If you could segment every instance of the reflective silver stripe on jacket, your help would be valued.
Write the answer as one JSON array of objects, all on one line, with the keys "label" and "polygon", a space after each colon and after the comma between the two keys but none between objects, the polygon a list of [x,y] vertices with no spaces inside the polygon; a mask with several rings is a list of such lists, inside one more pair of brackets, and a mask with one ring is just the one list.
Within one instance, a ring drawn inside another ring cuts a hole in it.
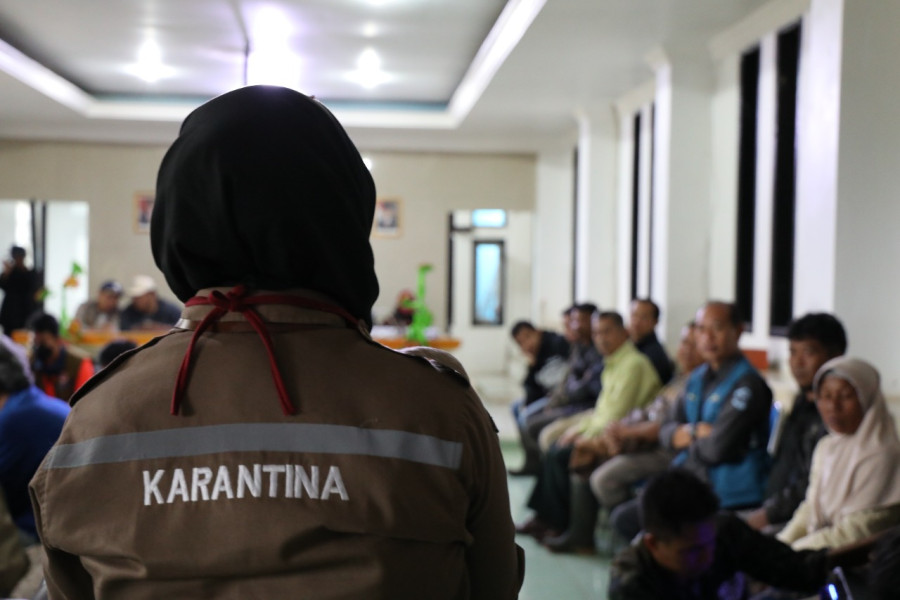
[{"label": "reflective silver stripe on jacket", "polygon": [[266,451],[358,455],[400,459],[454,469],[459,468],[461,462],[462,444],[427,435],[393,430],[382,430],[336,425],[289,423],[255,423],[218,425],[110,435],[71,444],[61,444],[53,448],[45,463],[45,468],[57,469],[152,459],[234,452]]}]

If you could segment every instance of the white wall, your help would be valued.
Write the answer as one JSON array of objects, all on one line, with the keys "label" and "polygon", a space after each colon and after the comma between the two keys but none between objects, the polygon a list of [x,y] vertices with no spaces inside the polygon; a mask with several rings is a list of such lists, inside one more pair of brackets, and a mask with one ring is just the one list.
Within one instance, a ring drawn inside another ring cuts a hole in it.
[{"label": "white wall", "polygon": [[697,49],[685,48],[666,56],[666,60],[657,66],[656,87],[655,159],[653,247],[654,257],[652,268],[653,296],[664,309],[658,332],[673,350],[683,325],[694,317],[697,309],[707,299],[711,219],[710,212],[710,183],[712,164],[712,122],[711,115],[714,74],[711,61],[705,56],[696,54]]},{"label": "white wall", "polygon": [[89,256],[90,278],[88,285],[93,292],[104,279],[116,279],[126,284],[135,273],[147,273],[157,279],[161,295],[174,300],[174,295],[166,288],[164,279],[153,263],[147,233],[135,233],[132,225],[134,193],[155,189],[156,173],[165,148],[156,146],[121,146],[117,145],[2,141],[0,145],[0,198],[29,198],[65,201],[85,201],[89,206],[90,250]]},{"label": "white wall", "polygon": [[[879,367],[887,394],[900,393],[900,313],[897,309],[897,299],[900,295],[900,280],[897,275],[900,240],[897,229],[900,222],[900,121],[896,96],[900,90],[900,71],[895,63],[900,51],[900,36],[896,25],[900,22],[900,3],[847,0],[843,8],[843,40],[840,88],[840,121],[837,187],[838,197],[835,278],[835,310],[848,328],[852,354],[868,359]],[[822,7],[834,8],[837,0],[822,0]]]},{"label": "white wall", "polygon": [[712,97],[712,112],[711,195],[711,220],[709,266],[709,298],[734,300],[735,290],[736,239],[737,223],[738,160],[740,111],[739,75],[740,71],[740,55],[735,53],[724,58],[716,65],[716,88]]},{"label": "white wall", "polygon": [[[415,288],[418,265],[429,261],[435,267],[428,277],[428,298],[438,326],[444,326],[446,309],[447,215],[451,210],[463,208],[501,208],[531,211],[535,205],[535,157],[527,155],[505,155],[363,152],[373,159],[373,175],[379,195],[401,197],[404,209],[402,238],[373,240],[377,272],[382,285],[377,307],[382,311],[390,311],[401,288]],[[146,273],[156,277],[163,296],[174,299],[153,261],[147,234],[134,232],[134,193],[154,190],[158,167],[166,148],[157,146],[0,141],[0,198],[27,198],[86,201],[89,205],[90,233],[90,290],[96,289],[103,280],[113,278],[126,284],[135,273]]]},{"label": "white wall", "polygon": [[534,222],[533,287],[533,305],[531,318],[538,326],[558,331],[561,329],[560,312],[572,304],[573,260],[572,252],[574,193],[574,142],[571,147],[543,153],[538,156],[536,170],[536,218]]},{"label": "white wall", "polygon": [[834,268],[837,219],[837,191],[842,39],[842,1],[814,1],[803,23],[797,110],[797,164],[794,313],[799,315],[812,310],[834,311],[835,275]]},{"label": "white wall", "polygon": [[617,308],[617,275],[616,243],[617,233],[617,118],[613,105],[611,103],[580,115],[579,156],[579,250],[576,296],[576,302],[594,302],[604,310]]},{"label": "white wall", "polygon": [[[381,290],[375,309],[376,315],[390,313],[400,291],[406,288],[415,291],[418,266],[424,263],[433,264],[433,270],[428,274],[426,299],[437,326],[443,329],[446,323],[447,257],[448,214],[451,210],[485,208],[533,211],[535,206],[535,157],[526,155],[505,155],[363,152],[372,162],[372,173],[379,196],[400,197],[403,203],[402,234],[401,238],[373,239],[372,243]],[[509,318],[522,318],[511,314]]]}]

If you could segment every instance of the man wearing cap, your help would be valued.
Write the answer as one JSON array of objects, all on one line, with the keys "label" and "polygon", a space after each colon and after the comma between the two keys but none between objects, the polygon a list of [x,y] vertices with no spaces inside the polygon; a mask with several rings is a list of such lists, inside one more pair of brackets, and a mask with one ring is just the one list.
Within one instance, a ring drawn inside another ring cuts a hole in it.
[{"label": "man wearing cap", "polygon": [[123,292],[122,286],[116,281],[109,280],[102,283],[96,299],[85,302],[77,309],[74,321],[78,323],[80,328],[85,329],[115,330],[119,328],[119,319],[120,313],[119,302]]},{"label": "man wearing cap", "polygon": [[378,286],[369,238],[375,210],[375,186],[354,145],[332,114],[319,102],[286,88],[251,85],[215,98],[188,116],[160,168],[150,238],[155,261],[185,308],[175,329],[113,362],[72,399],[72,412],[59,441],[31,483],[44,552],[49,598],[269,598],[514,599],[521,584],[524,566],[522,550],[515,545],[504,466],[495,428],[460,364],[445,353],[430,348],[401,353],[375,343],[367,333]]},{"label": "man wearing cap", "polygon": [[120,327],[122,331],[133,330],[168,329],[174,325],[181,316],[181,312],[177,306],[159,297],[156,284],[152,277],[145,275],[137,275],[128,289],[128,294],[131,298],[131,302],[122,312],[120,319]]}]

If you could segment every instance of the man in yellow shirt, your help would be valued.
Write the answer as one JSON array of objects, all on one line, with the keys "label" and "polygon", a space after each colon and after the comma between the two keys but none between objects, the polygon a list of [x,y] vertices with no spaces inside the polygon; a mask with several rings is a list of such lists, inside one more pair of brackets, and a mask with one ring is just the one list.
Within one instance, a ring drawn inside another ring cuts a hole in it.
[{"label": "man in yellow shirt", "polygon": [[574,424],[560,437],[543,458],[537,482],[528,503],[529,508],[535,510],[535,517],[517,527],[517,532],[533,535],[541,541],[546,537],[555,537],[568,528],[570,500],[569,462],[574,447],[582,441],[600,435],[608,423],[622,418],[632,410],[643,406],[651,401],[661,386],[659,376],[647,357],[636,349],[630,340],[621,315],[615,312],[604,312],[594,315],[592,322],[593,342],[604,357],[605,365],[601,378],[603,387],[593,412]]}]

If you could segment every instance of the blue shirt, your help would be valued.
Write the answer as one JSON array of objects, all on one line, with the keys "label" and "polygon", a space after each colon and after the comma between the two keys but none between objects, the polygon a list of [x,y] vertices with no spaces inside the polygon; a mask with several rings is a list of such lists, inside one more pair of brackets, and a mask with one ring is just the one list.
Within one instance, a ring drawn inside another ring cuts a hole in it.
[{"label": "blue shirt", "polygon": [[47,453],[59,436],[70,409],[65,402],[48,396],[33,385],[10,396],[0,410],[0,482],[11,516],[18,527],[36,536],[35,522],[28,491],[29,482]]}]

